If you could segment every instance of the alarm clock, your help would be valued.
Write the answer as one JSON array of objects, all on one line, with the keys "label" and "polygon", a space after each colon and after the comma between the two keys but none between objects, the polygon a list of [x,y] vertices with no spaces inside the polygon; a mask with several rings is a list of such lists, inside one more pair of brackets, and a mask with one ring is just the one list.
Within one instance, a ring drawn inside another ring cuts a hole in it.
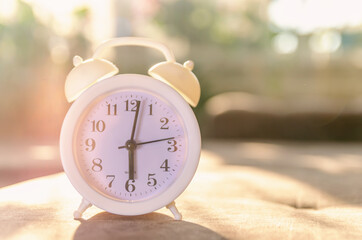
[{"label": "alarm clock", "polygon": [[[168,47],[151,39],[128,37],[110,39],[101,44],[95,51],[92,58],[84,61],[79,55],[73,58],[74,67],[68,75],[65,84],[65,94],[68,102],[73,102],[63,122],[60,137],[60,151],[63,168],[71,183],[83,198],[79,207],[74,213],[74,219],[81,218],[84,211],[92,205],[111,213],[122,215],[139,215],[148,213],[164,207],[169,208],[177,221],[183,217],[176,207],[175,200],[186,188],[194,176],[200,158],[201,142],[199,126],[190,105],[196,107],[200,97],[200,86],[198,80],[192,71],[193,61],[187,61],[182,65],[176,62],[173,54]],[[100,57],[104,50],[110,47],[127,45],[149,47],[160,51],[166,59],[150,68],[148,72],[149,76],[137,74],[117,74],[118,70],[114,64]]]}]

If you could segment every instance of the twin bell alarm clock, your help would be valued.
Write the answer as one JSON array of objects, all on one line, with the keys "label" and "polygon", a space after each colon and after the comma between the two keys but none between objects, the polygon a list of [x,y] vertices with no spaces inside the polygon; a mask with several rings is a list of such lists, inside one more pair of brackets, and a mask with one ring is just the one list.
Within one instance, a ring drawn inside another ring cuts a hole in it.
[{"label": "twin bell alarm clock", "polygon": [[[73,103],[66,115],[62,126],[60,138],[60,152],[64,170],[71,183],[83,198],[79,207],[74,213],[74,218],[81,218],[84,211],[89,207],[94,205],[108,212],[121,215],[136,215],[145,214],[164,207],[169,208],[177,221],[183,218],[177,209],[174,201],[186,188],[195,174],[200,156],[201,142],[199,126],[190,105],[196,107],[200,97],[200,85],[192,71],[193,61],[187,61],[182,65],[176,62],[173,53],[165,46],[151,39],[126,37],[111,39],[101,44],[90,59],[83,61],[81,57],[75,56],[73,60],[74,67],[68,75],[65,84],[65,94],[68,101]],[[166,59],[150,68],[148,72],[150,76],[135,74],[117,74],[118,70],[114,64],[100,57],[104,50],[110,47],[127,45],[149,47],[160,51]]]}]

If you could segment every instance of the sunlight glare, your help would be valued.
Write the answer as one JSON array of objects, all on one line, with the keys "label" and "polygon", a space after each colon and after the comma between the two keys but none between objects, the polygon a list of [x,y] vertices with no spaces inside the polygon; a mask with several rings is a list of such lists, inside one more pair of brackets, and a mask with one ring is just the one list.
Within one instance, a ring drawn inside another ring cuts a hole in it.
[{"label": "sunlight glare", "polygon": [[15,18],[18,5],[18,4],[17,0],[8,0],[6,1],[0,1],[0,23],[4,21],[11,21]]},{"label": "sunlight glare", "polygon": [[302,154],[298,157],[301,159],[302,166],[310,168],[317,169],[324,172],[332,174],[341,174],[349,172],[359,172],[362,167],[361,157],[353,155],[342,154],[334,158],[328,156],[324,156],[308,154]]},{"label": "sunlight glare", "polygon": [[37,145],[29,147],[29,154],[32,159],[43,160],[53,160],[57,158],[58,156],[58,152],[56,147],[51,145]]},{"label": "sunlight glare", "polygon": [[321,0],[317,1],[313,0],[273,0],[268,7],[268,14],[270,19],[274,24],[282,29],[292,29],[301,34],[308,34],[317,30],[334,28],[351,27],[361,27],[362,23],[362,16],[361,12],[362,8],[362,1],[348,0]]}]

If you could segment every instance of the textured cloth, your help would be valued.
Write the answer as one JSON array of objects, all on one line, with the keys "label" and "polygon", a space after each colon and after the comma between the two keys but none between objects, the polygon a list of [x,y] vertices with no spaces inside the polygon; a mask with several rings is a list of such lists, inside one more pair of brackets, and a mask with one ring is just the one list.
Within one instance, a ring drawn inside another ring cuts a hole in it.
[{"label": "textured cloth", "polygon": [[295,144],[273,143],[231,142],[218,142],[204,143],[199,169],[187,190],[176,200],[176,204],[183,216],[183,221],[174,221],[170,212],[164,208],[149,214],[131,217],[114,215],[103,211],[93,206],[84,213],[84,221],[73,220],[72,213],[79,205],[81,198],[63,173],[38,178],[6,187],[0,189],[0,239],[126,239],[303,239],[362,239],[362,191],[359,186],[362,182],[362,150],[358,144]]}]

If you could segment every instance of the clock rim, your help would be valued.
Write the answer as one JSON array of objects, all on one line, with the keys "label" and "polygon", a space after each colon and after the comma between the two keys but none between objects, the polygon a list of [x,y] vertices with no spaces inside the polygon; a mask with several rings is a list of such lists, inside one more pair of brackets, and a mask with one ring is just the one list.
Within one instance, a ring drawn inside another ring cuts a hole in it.
[{"label": "clock rim", "polygon": [[[63,122],[60,137],[60,152],[62,164],[65,172],[70,181],[76,190],[87,200],[94,205],[109,212],[122,215],[138,215],[154,211],[163,207],[169,204],[177,198],[187,187],[191,181],[196,171],[199,161],[201,149],[201,137],[198,123],[194,114],[190,107],[180,94],[169,86],[149,76],[137,74],[120,74],[103,80],[93,85],[88,89],[82,93],[69,109]],[[188,143],[185,163],[181,171],[178,176],[170,186],[159,194],[149,199],[135,202],[125,202],[109,198],[95,190],[91,185],[86,182],[77,166],[73,144],[77,125],[83,114],[92,103],[98,98],[114,91],[132,89],[130,88],[143,90],[155,93],[166,100],[178,113],[183,122],[184,126],[185,137]]]}]

